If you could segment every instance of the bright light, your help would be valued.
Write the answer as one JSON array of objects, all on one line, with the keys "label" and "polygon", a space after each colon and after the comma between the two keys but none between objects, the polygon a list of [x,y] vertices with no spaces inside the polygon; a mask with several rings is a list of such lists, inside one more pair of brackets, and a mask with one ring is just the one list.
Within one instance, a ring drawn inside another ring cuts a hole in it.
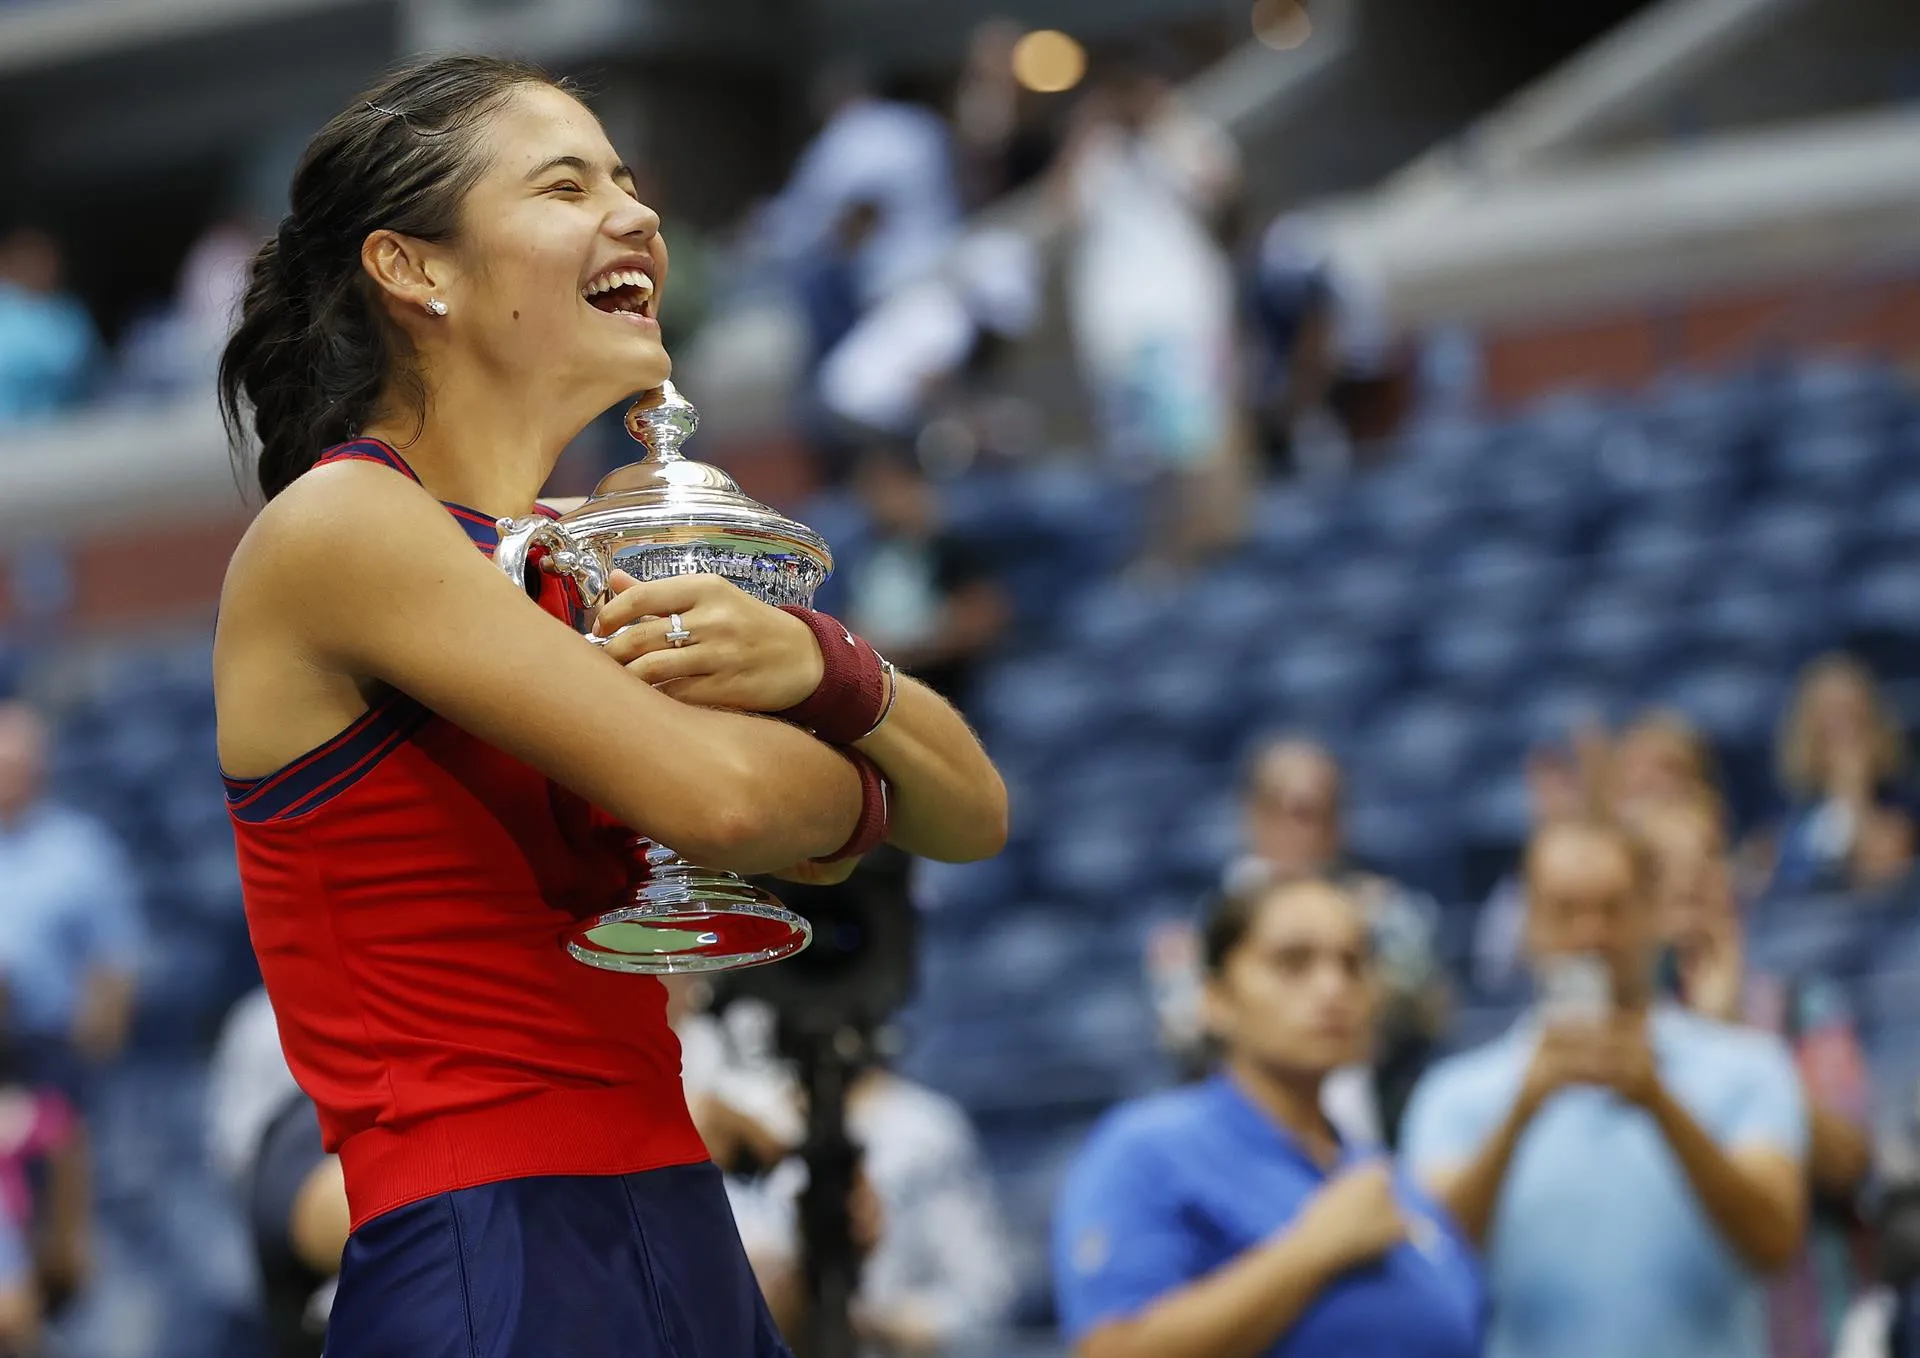
[{"label": "bright light", "polygon": [[1252,12],[1252,27],[1256,39],[1266,46],[1278,50],[1291,50],[1304,44],[1313,32],[1312,22],[1301,0],[1256,0]]},{"label": "bright light", "polygon": [[1012,54],[1012,70],[1017,81],[1027,89],[1042,93],[1056,93],[1071,89],[1080,82],[1086,70],[1086,54],[1081,44],[1068,34],[1055,30],[1036,30],[1027,33],[1015,44]]}]

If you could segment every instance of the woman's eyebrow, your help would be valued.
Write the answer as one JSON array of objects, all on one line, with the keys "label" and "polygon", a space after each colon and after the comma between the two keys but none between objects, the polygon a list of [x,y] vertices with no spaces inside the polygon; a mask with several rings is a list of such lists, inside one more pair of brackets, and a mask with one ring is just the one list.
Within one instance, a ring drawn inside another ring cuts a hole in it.
[{"label": "woman's eyebrow", "polygon": [[[573,155],[561,155],[550,159],[530,171],[526,178],[530,181],[539,179],[556,170],[569,170],[582,175],[592,174],[594,166],[584,158]],[[630,187],[635,183],[634,173],[625,163],[616,162],[608,170],[609,177]]]}]

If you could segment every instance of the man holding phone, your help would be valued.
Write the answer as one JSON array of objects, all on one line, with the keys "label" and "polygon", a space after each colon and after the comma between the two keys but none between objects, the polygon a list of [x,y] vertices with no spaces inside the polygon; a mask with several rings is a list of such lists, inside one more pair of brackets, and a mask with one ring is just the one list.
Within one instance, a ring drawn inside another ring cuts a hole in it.
[{"label": "man holding phone", "polygon": [[1626,831],[1602,821],[1570,821],[1542,829],[1529,848],[1527,939],[1542,1002],[1512,1033],[1430,1071],[1409,1109],[1403,1149],[1411,1165],[1487,1253],[1492,1316],[1488,1358],[1766,1358],[1767,1338],[1760,1276],[1791,1259],[1804,1227],[1807,1118],[1796,1071],[1778,1040],[1655,1003],[1654,975],[1658,944],[1646,853]]}]

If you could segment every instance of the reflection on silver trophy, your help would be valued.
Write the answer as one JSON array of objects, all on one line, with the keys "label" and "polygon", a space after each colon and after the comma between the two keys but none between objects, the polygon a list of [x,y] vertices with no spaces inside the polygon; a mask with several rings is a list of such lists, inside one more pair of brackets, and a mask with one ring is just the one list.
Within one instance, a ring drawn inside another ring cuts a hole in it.
[{"label": "reflection on silver trophy", "polygon": [[[644,459],[611,472],[584,503],[556,520],[540,517],[503,521],[495,562],[523,586],[534,548],[545,549],[543,568],[571,576],[588,606],[605,601],[608,579],[617,568],[642,581],[695,573],[719,574],[768,604],[808,606],[833,567],[825,541],[811,529],[746,496],[722,469],[685,459],[680,447],[698,425],[697,411],[669,382],[638,399],[626,416],[628,433],[648,451]],[[653,974],[722,970],[776,961],[807,946],[812,928],[771,895],[731,873],[689,864],[666,846],[636,838],[631,845],[634,862],[644,867],[620,904],[575,929],[567,945],[574,958],[598,968]]]}]

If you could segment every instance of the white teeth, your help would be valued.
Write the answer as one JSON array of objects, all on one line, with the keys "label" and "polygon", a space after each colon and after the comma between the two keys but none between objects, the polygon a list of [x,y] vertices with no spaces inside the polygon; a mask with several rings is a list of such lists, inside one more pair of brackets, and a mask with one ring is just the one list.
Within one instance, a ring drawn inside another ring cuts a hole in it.
[{"label": "white teeth", "polygon": [[618,287],[626,286],[635,288],[642,294],[642,298],[650,297],[655,287],[647,273],[637,270],[612,271],[596,279],[583,290],[583,297],[592,297]]}]

